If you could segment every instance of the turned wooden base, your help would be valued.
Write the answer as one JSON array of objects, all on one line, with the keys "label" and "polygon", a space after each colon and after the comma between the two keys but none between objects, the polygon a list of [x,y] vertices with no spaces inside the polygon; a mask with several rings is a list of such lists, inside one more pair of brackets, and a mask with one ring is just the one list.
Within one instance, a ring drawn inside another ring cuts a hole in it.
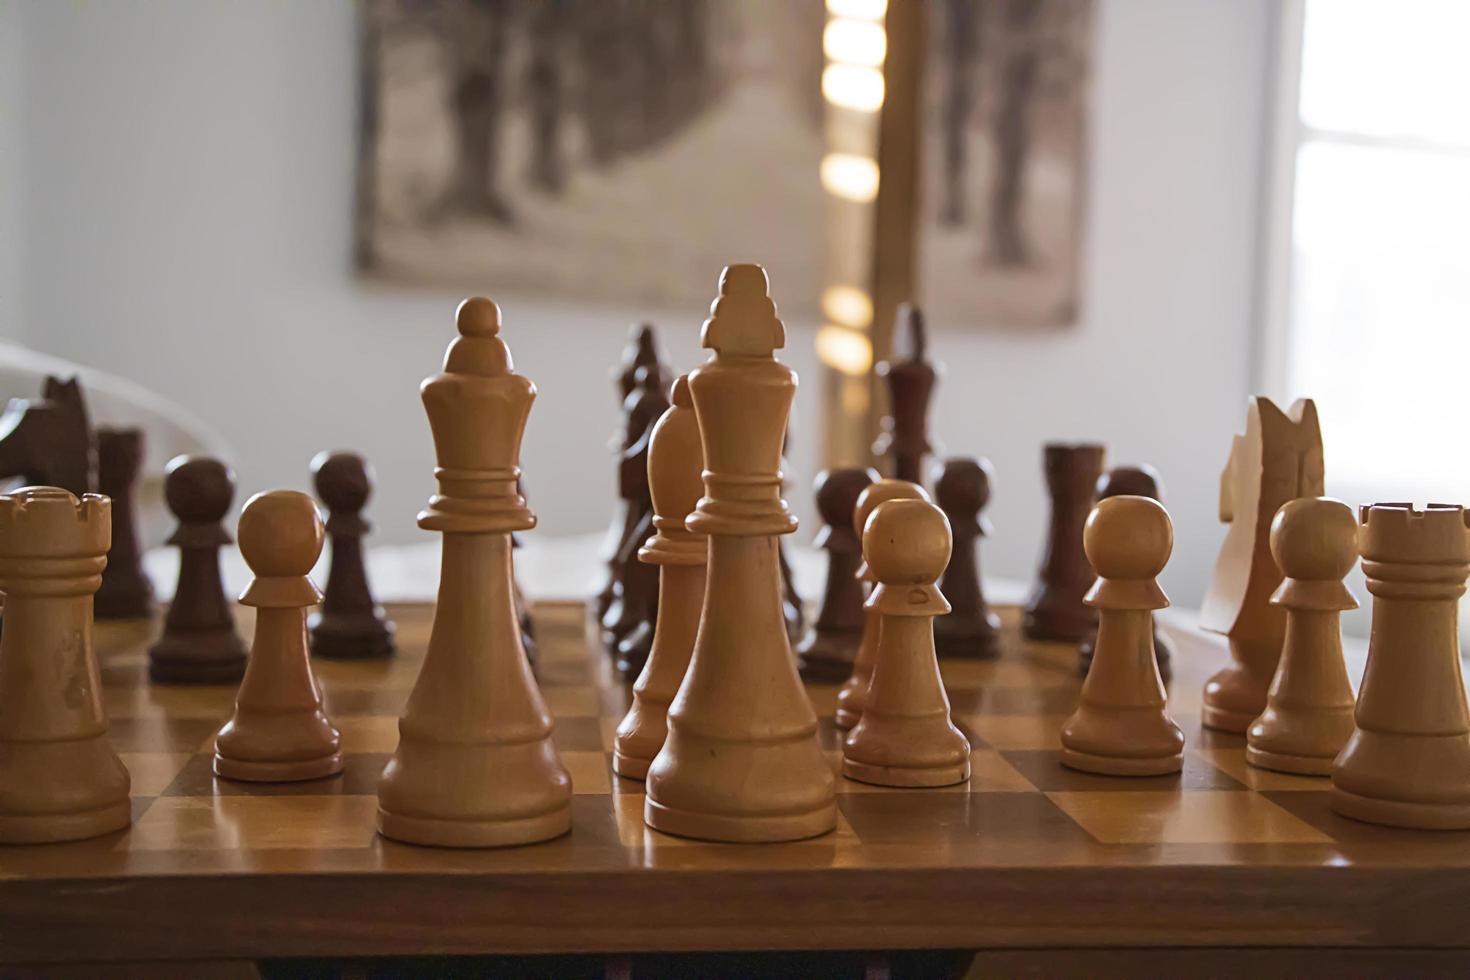
[{"label": "turned wooden base", "polygon": [[641,758],[615,751],[613,759],[613,769],[616,774],[625,778],[640,780],[645,780],[649,768],[653,760],[649,758]]},{"label": "turned wooden base", "polygon": [[869,764],[845,758],[842,767],[843,775],[850,779],[872,785],[909,788],[931,788],[958,784],[969,779],[971,775],[970,761],[966,759],[963,764],[929,768],[893,767]]},{"label": "turned wooden base", "polygon": [[851,674],[856,652],[861,640],[861,630],[821,633],[815,631],[797,651],[800,674],[803,680],[820,683],[845,681]]},{"label": "turned wooden base", "polygon": [[835,801],[805,812],[767,816],[730,816],[674,809],[647,798],[643,818],[648,826],[661,832],[681,837],[735,843],[764,843],[807,839],[827,833],[835,828],[837,811]]},{"label": "turned wooden base", "polygon": [[1104,775],[1119,776],[1155,776],[1168,775],[1181,772],[1183,763],[1183,752],[1175,755],[1147,758],[1112,757],[1089,754],[1062,747],[1061,760],[1064,765],[1081,771]]},{"label": "turned wooden base", "polygon": [[960,658],[991,659],[999,656],[1001,652],[1000,635],[997,628],[988,628],[978,623],[967,624],[973,628],[958,630],[945,626],[947,616],[935,620],[934,636],[937,655],[942,658]]},{"label": "turned wooden base", "polygon": [[1259,675],[1239,662],[1234,662],[1213,675],[1206,684],[1202,704],[1202,723],[1209,728],[1243,734],[1266,709],[1269,689],[1275,669],[1273,664],[1270,674]]},{"label": "turned wooden base", "polygon": [[313,655],[329,659],[371,659],[389,657],[395,652],[393,627],[389,624],[368,622],[362,629],[340,629],[328,628],[323,622],[310,631],[310,650]]},{"label": "turned wooden base", "polygon": [[94,618],[99,619],[143,619],[150,618],[154,612],[153,593],[148,581],[144,580],[140,583],[130,583],[110,589],[99,589],[94,598]]},{"label": "turned wooden base", "polygon": [[1272,752],[1252,746],[1248,746],[1245,755],[1247,763],[1258,768],[1299,775],[1316,776],[1330,776],[1335,756],[1303,756]]},{"label": "turned wooden base", "polygon": [[295,782],[330,777],[342,771],[343,760],[340,752],[322,758],[284,762],[267,762],[233,759],[221,755],[217,752],[214,758],[213,771],[218,777],[249,782]]},{"label": "turned wooden base", "polygon": [[100,836],[127,828],[131,822],[131,804],[127,799],[98,809],[71,813],[58,813],[39,815],[0,814],[0,844],[29,844],[52,843],[86,839]]},{"label": "turned wooden base", "polygon": [[379,808],[377,818],[378,833],[394,840],[420,845],[450,848],[483,848],[517,846],[549,840],[567,834],[571,828],[571,809],[567,806],[545,813],[517,819],[481,821],[427,818],[398,814]]},{"label": "turned wooden base", "polygon": [[1244,734],[1259,715],[1233,711],[1222,707],[1206,704],[1202,706],[1201,721],[1204,727],[1226,732]]},{"label": "turned wooden base", "polygon": [[1334,786],[1331,793],[1331,806],[1336,813],[1361,821],[1396,827],[1427,830],[1470,830],[1470,804],[1437,804],[1380,799],[1357,795]]},{"label": "turned wooden base", "polygon": [[166,634],[149,651],[149,676],[155,682],[185,684],[217,684],[238,682],[243,676],[247,661],[244,644],[232,628],[207,632]]},{"label": "turned wooden base", "polygon": [[1027,638],[1035,640],[1078,643],[1095,633],[1097,626],[1097,618],[1088,607],[1078,605],[1078,609],[1060,608],[1060,603],[1045,603],[1038,608],[1028,608],[1023,617],[1023,633]]}]

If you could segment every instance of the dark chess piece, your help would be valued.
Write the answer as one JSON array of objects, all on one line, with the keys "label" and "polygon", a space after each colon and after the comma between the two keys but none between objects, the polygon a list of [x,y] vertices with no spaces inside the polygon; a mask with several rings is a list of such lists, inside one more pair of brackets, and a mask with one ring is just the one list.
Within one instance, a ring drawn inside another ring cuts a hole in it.
[{"label": "dark chess piece", "polygon": [[[657,568],[644,567],[636,553],[649,532],[645,526],[653,511],[647,472],[647,452],[653,424],[670,406],[668,391],[662,383],[660,374],[641,367],[635,373],[635,388],[627,402],[628,447],[622,453],[619,470],[619,495],[626,509],[627,527],[615,556],[613,600],[601,619],[609,653],[617,654],[617,645],[643,621],[653,622],[647,602],[657,603]],[[637,593],[630,594],[629,577],[637,580]]]},{"label": "dark chess piece", "polygon": [[[778,572],[781,580],[783,601],[783,617],[786,623],[788,638],[793,647],[800,642],[806,630],[806,618],[803,600],[797,590],[788,557],[786,536],[782,536],[777,540],[778,560]],[[787,485],[785,474],[790,471],[784,454],[790,442],[790,428],[789,423],[783,437],[782,464],[782,485],[783,493]]]},{"label": "dark chess piece", "polygon": [[853,514],[862,491],[880,478],[876,472],[867,468],[844,468],[825,471],[818,475],[815,486],[816,506],[824,525],[815,539],[815,546],[827,552],[828,566],[825,590],[816,622],[796,650],[803,680],[843,682],[851,673],[864,622],[864,593],[856,574],[862,559],[862,545],[853,523]]},{"label": "dark chess piece", "polygon": [[311,653],[331,659],[364,659],[391,656],[394,651],[394,626],[374,599],[367,579],[362,540],[372,526],[361,516],[372,490],[372,473],[366,461],[358,454],[347,452],[321,452],[310,462],[316,494],[330,514],[324,526],[331,543],[330,564],[323,600],[309,618]]},{"label": "dark chess piece", "polygon": [[235,490],[234,473],[218,459],[202,456],[177,456],[168,464],[164,488],[167,505],[180,523],[167,542],[178,547],[180,556],[179,575],[173,600],[169,605],[160,639],[149,651],[150,675],[154,681],[188,683],[228,683],[240,680],[246,666],[246,648],[235,630],[231,605],[224,592],[219,562],[219,549],[232,541],[222,522],[230,507]]},{"label": "dark chess piece", "polygon": [[781,578],[783,602],[783,616],[787,627],[788,639],[793,642],[798,642],[805,629],[805,613],[802,599],[796,589],[793,575],[783,540],[778,541],[778,571]]},{"label": "dark chess piece", "polygon": [[19,478],[27,485],[61,487],[79,496],[96,488],[96,456],[93,436],[80,383],[76,378],[66,381],[48,375],[40,399],[12,399],[0,419],[0,478]]},{"label": "dark chess piece", "polygon": [[658,604],[658,566],[638,560],[637,552],[654,530],[653,521],[654,513],[650,512],[638,526],[628,544],[628,552],[622,575],[624,608],[636,614],[632,626],[613,648],[616,669],[626,678],[633,679],[640,674],[651,653],[655,632]]},{"label": "dark chess piece", "polygon": [[112,540],[100,586],[94,598],[94,616],[99,619],[141,618],[151,615],[153,604],[153,587],[142,566],[142,549],[138,537],[137,491],[144,457],[144,433],[138,428],[99,428],[96,433],[98,491],[112,500]]},{"label": "dark chess piece", "polygon": [[925,455],[935,451],[928,437],[929,408],[940,370],[927,360],[927,342],[924,318],[920,308],[906,302],[899,309],[897,323],[907,326],[910,348],[908,359],[885,361],[876,366],[876,373],[887,382],[890,398],[890,414],[883,419],[883,430],[873,447],[874,454],[891,457],[894,478],[922,485],[923,461]]},{"label": "dark chess piece", "polygon": [[[1095,502],[1111,497],[1125,495],[1143,496],[1162,503],[1162,485],[1157,469],[1144,463],[1139,466],[1115,467],[1098,479],[1095,490]],[[1161,636],[1155,623],[1153,636],[1155,656],[1161,678],[1167,683],[1171,676],[1171,652]],[[1085,677],[1091,665],[1096,641],[1095,631],[1079,643],[1079,673]]]},{"label": "dark chess piece", "polygon": [[[620,365],[613,373],[619,396],[619,407],[624,423],[622,430],[613,440],[612,449],[621,457],[642,435],[642,430],[635,430],[629,419],[630,400],[638,384],[637,372],[642,368],[650,372],[656,388],[668,388],[669,369],[660,360],[653,326],[645,323],[632,328]],[[630,514],[625,501],[615,514],[607,533],[603,556],[607,566],[607,576],[597,593],[596,616],[601,621],[615,598],[619,568],[617,557],[637,521],[637,515]]]},{"label": "dark chess piece", "polygon": [[[513,574],[512,581],[513,602],[522,635],[522,644],[528,659],[534,668],[537,658],[537,646],[535,638],[535,623],[530,611],[530,605]],[[517,549],[521,547],[520,537],[512,532],[511,538],[512,548]],[[518,493],[524,496],[518,480]]]},{"label": "dark chess piece", "polygon": [[991,612],[984,598],[977,551],[979,539],[991,533],[990,523],[981,513],[990,500],[993,471],[988,459],[954,458],[934,467],[934,495],[936,503],[949,519],[954,544],[947,566],[940,581],[941,592],[951,606],[951,613],[935,618],[934,631],[937,654],[942,657],[989,658],[1000,653],[1000,624],[998,616]]},{"label": "dark chess piece", "polygon": [[1096,444],[1047,444],[1044,448],[1044,469],[1051,502],[1051,514],[1044,556],[1037,583],[1025,608],[1022,631],[1030,639],[1078,643],[1096,632],[1097,611],[1082,601],[1096,576],[1083,550],[1083,529],[1091,507],[1096,484],[1104,469],[1106,448]]}]

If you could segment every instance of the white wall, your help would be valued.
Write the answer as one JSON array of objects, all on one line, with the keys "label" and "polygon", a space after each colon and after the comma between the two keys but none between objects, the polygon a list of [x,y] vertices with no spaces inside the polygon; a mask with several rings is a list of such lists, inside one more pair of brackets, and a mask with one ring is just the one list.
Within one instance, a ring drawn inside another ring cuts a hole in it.
[{"label": "white wall", "polygon": [[25,102],[21,22],[16,8],[10,3],[0,1],[0,334],[23,340],[29,325],[25,315],[23,247],[25,184],[22,168],[23,125],[22,112]]},{"label": "white wall", "polygon": [[[432,451],[415,388],[438,367],[457,296],[384,291],[356,281],[349,262],[354,146],[354,8],[346,2],[289,4],[185,0],[116,1],[105,4],[25,3],[4,9],[0,24],[18,24],[25,48],[21,158],[26,220],[19,235],[0,228],[0,241],[18,238],[29,276],[24,329],[5,317],[6,330],[42,348],[135,379],[201,414],[231,441],[243,490],[305,485],[307,460],[320,447],[355,447],[377,461],[381,492],[372,510],[383,541],[419,540],[411,520],[432,488]],[[1039,446],[1046,438],[1097,437],[1111,442],[1116,460],[1147,460],[1163,469],[1179,542],[1167,582],[1181,603],[1197,603],[1222,532],[1214,520],[1216,477],[1245,401],[1268,6],[1266,0],[1104,0],[1100,15],[1083,324],[1051,334],[948,330],[934,344],[950,370],[938,403],[938,434],[952,453],[987,453],[999,469],[987,571],[1025,578],[1033,569],[1045,520]],[[522,458],[544,534],[600,529],[611,509],[612,471],[605,445],[617,421],[607,374],[638,311],[577,308],[500,296],[517,365],[541,387]],[[787,359],[803,376],[792,468],[803,515],[817,447],[818,380],[809,325],[790,323]],[[673,362],[683,370],[696,363],[699,308],[657,316]]]},{"label": "white wall", "polygon": [[997,574],[1027,576],[1039,557],[1047,505],[1041,469],[1041,444],[1048,439],[1105,441],[1113,463],[1148,462],[1160,469],[1175,528],[1175,553],[1163,582],[1177,604],[1195,606],[1203,595],[1224,530],[1217,520],[1218,479],[1234,433],[1244,424],[1251,346],[1258,186],[1262,149],[1270,4],[1229,0],[1118,0],[1100,3],[1092,120],[1091,179],[1081,324],[1054,332],[976,332],[953,324],[932,343],[949,368],[937,401],[937,431],[948,453],[989,455],[997,470],[987,570]]}]

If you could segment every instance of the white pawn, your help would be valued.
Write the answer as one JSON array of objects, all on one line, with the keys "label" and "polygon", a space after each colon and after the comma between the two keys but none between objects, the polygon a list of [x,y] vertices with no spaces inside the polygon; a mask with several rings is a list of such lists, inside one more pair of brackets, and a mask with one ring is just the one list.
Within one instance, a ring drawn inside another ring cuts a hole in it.
[{"label": "white pawn", "polygon": [[1246,760],[1256,767],[1305,775],[1330,775],[1333,761],[1354,733],[1354,695],[1342,654],[1340,612],[1358,605],[1342,581],[1356,562],[1358,523],[1346,503],[1329,498],[1298,498],[1282,506],[1271,523],[1270,549],[1285,578],[1270,600],[1287,610],[1285,642],[1265,710],[1248,729]]},{"label": "white pawn", "polygon": [[322,552],[324,527],[313,500],[301,492],[280,490],[254,495],[242,510],[237,533],[241,553],[256,576],[239,600],[258,609],[252,647],[233,716],[218,732],[213,766],[215,774],[230,779],[271,782],[308,780],[334,775],[343,769],[339,732],[325,714],[309,657],[306,628],[307,609],[321,601],[321,594],[307,576]]},{"label": "white pawn", "polygon": [[1172,526],[1167,512],[1159,502],[1142,496],[1122,495],[1100,500],[1089,516],[1084,531],[1084,552],[1099,576],[1084,600],[1099,609],[1099,624],[1093,660],[1082,689],[1079,707],[1062,729],[1062,763],[1072,768],[1107,775],[1142,776],[1172,774],[1182,769],[1184,735],[1167,713],[1165,693],[1156,662],[1153,640],[1152,611],[1170,604],[1155,580],[1167,562],[1172,549]]},{"label": "white pawn", "polygon": [[863,536],[864,559],[878,583],[865,605],[882,617],[874,667],[863,712],[844,742],[843,772],[848,778],[879,785],[903,787],[937,787],[963,782],[970,777],[970,744],[950,720],[950,705],[943,686],[935,652],[933,619],[951,610],[935,583],[946,567],[952,546],[951,526],[942,511],[924,499],[893,499],[879,505],[867,520]]}]

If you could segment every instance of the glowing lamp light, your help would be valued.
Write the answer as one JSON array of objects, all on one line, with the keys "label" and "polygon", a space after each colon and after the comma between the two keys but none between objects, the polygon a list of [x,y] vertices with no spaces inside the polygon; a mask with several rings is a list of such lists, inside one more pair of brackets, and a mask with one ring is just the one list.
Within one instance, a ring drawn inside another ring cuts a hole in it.
[{"label": "glowing lamp light", "polygon": [[823,187],[830,193],[837,197],[859,203],[869,203],[877,197],[879,183],[879,169],[875,160],[860,155],[840,153],[830,153],[823,158],[820,167],[820,179]]},{"label": "glowing lamp light", "polygon": [[824,29],[823,46],[826,57],[832,61],[847,65],[876,68],[883,64],[886,54],[886,32],[882,26],[870,22],[846,19],[837,19],[829,22]]},{"label": "glowing lamp light", "polygon": [[853,329],[865,329],[871,322],[873,314],[872,301],[865,291],[857,287],[849,285],[833,285],[824,291],[822,297],[822,309],[826,317],[838,324]]},{"label": "glowing lamp light", "polygon": [[826,7],[829,14],[835,17],[851,18],[861,20],[877,21],[883,18],[887,9],[887,0],[826,0]]},{"label": "glowing lamp light", "polygon": [[845,374],[856,376],[866,375],[872,364],[872,348],[869,339],[864,335],[840,326],[828,325],[820,329],[816,338],[817,353],[823,363]]},{"label": "glowing lamp light", "polygon": [[885,93],[883,74],[877,69],[839,64],[830,64],[824,70],[822,76],[822,91],[826,100],[833,105],[865,112],[873,112],[882,107]]}]

